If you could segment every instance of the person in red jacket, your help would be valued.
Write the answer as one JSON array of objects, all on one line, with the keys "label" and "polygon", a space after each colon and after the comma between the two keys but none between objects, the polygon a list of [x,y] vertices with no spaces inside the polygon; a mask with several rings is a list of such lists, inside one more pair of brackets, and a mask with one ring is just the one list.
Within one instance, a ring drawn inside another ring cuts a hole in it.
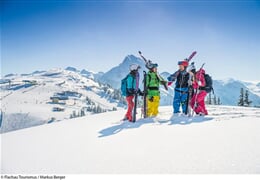
[{"label": "person in red jacket", "polygon": [[201,69],[195,73],[195,80],[193,82],[193,87],[195,92],[191,100],[191,106],[195,113],[199,115],[208,115],[208,113],[205,106],[205,98],[207,94],[207,93],[203,88],[206,84],[204,76],[205,74],[205,70],[203,69]]}]

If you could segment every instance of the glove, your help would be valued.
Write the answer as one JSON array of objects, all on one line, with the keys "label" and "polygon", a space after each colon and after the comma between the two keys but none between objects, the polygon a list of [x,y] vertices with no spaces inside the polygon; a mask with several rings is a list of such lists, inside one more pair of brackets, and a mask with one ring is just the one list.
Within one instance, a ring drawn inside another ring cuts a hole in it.
[{"label": "glove", "polygon": [[168,82],[163,80],[159,82],[162,84],[165,84],[166,86],[167,83]]},{"label": "glove", "polygon": [[152,95],[149,99],[149,101],[153,102],[154,97]]},{"label": "glove", "polygon": [[144,96],[144,92],[142,92],[139,88],[137,93],[139,94],[137,95]]},{"label": "glove", "polygon": [[134,89],[132,87],[131,89],[127,89],[128,94],[133,95],[138,92]]},{"label": "glove", "polygon": [[167,80],[170,81],[174,82],[176,79],[177,78],[173,75],[169,75],[171,76],[167,77]]}]

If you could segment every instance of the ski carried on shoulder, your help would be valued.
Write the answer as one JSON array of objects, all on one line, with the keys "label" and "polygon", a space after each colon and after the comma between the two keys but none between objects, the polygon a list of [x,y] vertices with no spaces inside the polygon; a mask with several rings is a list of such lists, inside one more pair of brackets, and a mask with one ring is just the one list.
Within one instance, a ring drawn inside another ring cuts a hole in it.
[{"label": "ski carried on shoulder", "polygon": [[195,51],[193,51],[191,55],[186,59],[188,62],[195,56],[197,52]]},{"label": "ski carried on shoulder", "polygon": [[[186,61],[190,62],[193,57],[197,54],[197,51],[193,51],[189,57],[185,59]],[[173,78],[171,78],[175,80],[179,74],[180,71],[179,70],[177,71],[171,75]],[[174,81],[169,81],[168,84],[168,86],[171,86]]]},{"label": "ski carried on shoulder", "polygon": [[[141,51],[138,51],[139,54],[144,61],[145,62],[145,66],[147,69],[151,69],[151,65],[153,64],[151,60],[148,60],[143,56]],[[159,75],[158,71],[156,74],[158,79],[159,79],[163,86],[164,86],[165,90],[168,90],[167,82],[163,80],[163,78]],[[157,63],[156,65],[158,65]]]}]

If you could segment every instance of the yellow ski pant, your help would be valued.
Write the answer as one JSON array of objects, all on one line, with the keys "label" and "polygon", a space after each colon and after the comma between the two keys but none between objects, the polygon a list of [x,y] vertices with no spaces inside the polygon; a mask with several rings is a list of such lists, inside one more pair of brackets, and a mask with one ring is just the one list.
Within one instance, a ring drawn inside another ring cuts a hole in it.
[{"label": "yellow ski pant", "polygon": [[160,100],[160,97],[158,96],[153,96],[152,100],[151,98],[149,99],[148,97],[147,102],[147,117],[156,116],[157,116],[159,112],[158,111],[159,104]]}]

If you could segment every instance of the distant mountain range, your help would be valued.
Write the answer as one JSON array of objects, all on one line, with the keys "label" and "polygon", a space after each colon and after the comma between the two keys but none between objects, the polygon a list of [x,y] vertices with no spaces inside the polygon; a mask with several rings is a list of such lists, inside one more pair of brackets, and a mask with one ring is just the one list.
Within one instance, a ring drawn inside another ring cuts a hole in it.
[{"label": "distant mountain range", "polygon": [[[140,75],[141,83],[143,78],[143,71],[147,71],[144,62],[139,58],[132,55],[127,55],[121,63],[105,73],[101,72],[96,73],[85,69],[79,70],[73,67],[68,67],[64,69],[54,69],[41,71],[37,70],[31,73],[19,75],[15,73],[9,74],[0,80],[1,98],[1,109],[0,120],[3,120],[2,125],[1,132],[5,132],[26,127],[63,120],[95,113],[105,112],[125,108],[126,103],[119,90],[121,81],[129,72],[129,66],[134,63],[141,65]],[[214,80],[213,84],[216,97],[220,99],[222,105],[237,105],[241,87],[249,91],[249,98],[252,102],[252,106],[260,106],[260,82],[245,82],[238,80],[229,79],[225,80]],[[160,105],[171,105],[174,94],[174,83],[167,91],[161,86],[161,96]],[[166,79],[171,73],[168,72],[162,72],[160,75]],[[142,90],[142,82],[140,88]]]},{"label": "distant mountain range", "polygon": [[[73,72],[81,76],[93,80],[91,81],[99,82],[103,84],[107,84],[115,89],[119,89],[121,81],[129,72],[129,66],[134,63],[140,65],[141,69],[139,70],[140,74],[140,83],[143,79],[143,71],[147,71],[143,60],[133,55],[127,55],[120,64],[114,67],[105,73],[101,72],[97,73],[86,69],[79,70],[73,67],[67,67],[64,71]],[[249,91],[249,97],[252,102],[252,106],[260,106],[260,82],[246,82],[238,80],[233,79],[219,80],[213,79],[213,84],[215,95],[220,98],[221,104],[226,105],[236,105],[240,94],[240,89],[243,88]],[[0,82],[4,82],[8,79],[10,79],[21,76],[25,78],[31,75],[39,75],[48,76],[57,74],[58,73],[54,70],[51,74],[51,70],[47,71],[39,71],[37,70],[33,72],[34,73],[18,75],[14,73],[6,75]],[[172,99],[174,95],[174,83],[166,92],[162,86],[161,89],[161,105],[172,105]],[[171,74],[168,72],[162,72],[160,75],[166,79]],[[144,85],[140,84],[140,88],[142,89]],[[160,72],[160,67],[158,69]]]}]

